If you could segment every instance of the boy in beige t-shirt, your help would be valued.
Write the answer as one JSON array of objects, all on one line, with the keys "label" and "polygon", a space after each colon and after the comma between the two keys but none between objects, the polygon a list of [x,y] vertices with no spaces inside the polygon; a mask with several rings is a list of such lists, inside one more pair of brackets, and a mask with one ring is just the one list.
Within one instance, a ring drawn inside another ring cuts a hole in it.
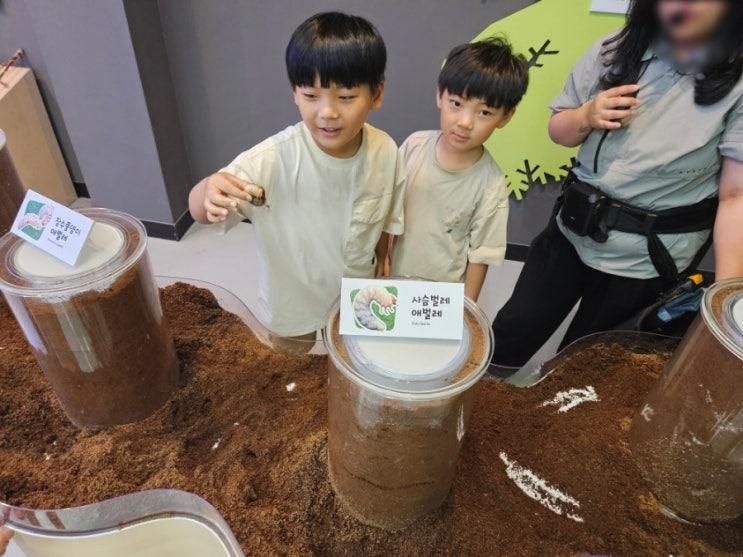
[{"label": "boy in beige t-shirt", "polygon": [[528,67],[523,57],[514,55],[509,44],[499,39],[461,45],[453,49],[439,75],[437,101],[440,112],[440,130],[413,133],[400,148],[406,174],[405,232],[395,243],[391,258],[391,271],[393,275],[418,277],[437,281],[464,282],[466,295],[474,300],[478,298],[489,264],[501,264],[505,256],[508,197],[504,174],[482,145],[495,129],[504,127],[510,120],[528,85]]},{"label": "boy in beige t-shirt", "polygon": [[210,224],[248,217],[255,226],[259,249],[258,317],[274,335],[289,337],[311,336],[323,326],[328,311],[339,294],[341,277],[374,277],[376,262],[386,257],[385,242],[379,242],[382,232],[393,235],[402,233],[403,178],[396,145],[388,135],[366,123],[368,113],[382,105],[386,56],[384,42],[376,29],[365,19],[340,13],[321,13],[307,20],[294,32],[286,51],[287,70],[302,120],[236,157],[228,166],[194,186],[188,204],[196,221]]}]

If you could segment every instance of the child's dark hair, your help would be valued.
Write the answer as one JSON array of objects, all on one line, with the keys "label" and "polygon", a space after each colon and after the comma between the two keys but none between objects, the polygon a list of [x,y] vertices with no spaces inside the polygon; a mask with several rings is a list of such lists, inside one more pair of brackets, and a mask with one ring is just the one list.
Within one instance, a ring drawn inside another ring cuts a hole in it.
[{"label": "child's dark hair", "polygon": [[514,54],[511,46],[504,38],[493,38],[488,40],[460,45],[451,50],[438,78],[439,93],[447,91],[451,94],[469,98],[483,98],[488,106],[498,109],[502,108],[509,111],[516,107],[526,92],[528,85],[528,64],[523,56]]},{"label": "child's dark hair", "polygon": [[387,56],[384,41],[376,28],[364,18],[337,12],[327,12],[314,15],[302,23],[293,33],[286,50],[286,64],[291,87],[313,86],[318,76],[322,87],[329,87],[331,83],[344,87],[354,87],[365,84],[375,91],[383,83]]},{"label": "child's dark hair", "polygon": [[[642,57],[662,30],[657,14],[658,0],[631,0],[625,27],[617,34],[603,43],[607,69],[600,81],[601,88],[605,89],[637,82],[642,71]],[[739,0],[728,1],[729,11],[712,41],[712,55],[703,70],[695,79],[695,103],[702,106],[712,105],[726,97],[733,89],[743,74],[743,3]]]}]

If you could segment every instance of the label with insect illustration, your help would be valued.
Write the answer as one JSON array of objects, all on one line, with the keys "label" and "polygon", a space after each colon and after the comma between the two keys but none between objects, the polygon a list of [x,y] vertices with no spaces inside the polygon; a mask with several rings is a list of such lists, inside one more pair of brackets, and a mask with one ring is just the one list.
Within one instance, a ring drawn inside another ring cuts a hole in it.
[{"label": "label with insect illustration", "polygon": [[344,335],[355,335],[458,340],[462,339],[464,308],[464,285],[460,283],[444,283],[423,281],[358,279],[343,278],[342,285],[340,315],[340,333]]},{"label": "label with insect illustration", "polygon": [[85,243],[93,224],[91,219],[32,190],[28,190],[11,230],[16,235],[69,265],[74,266]]}]

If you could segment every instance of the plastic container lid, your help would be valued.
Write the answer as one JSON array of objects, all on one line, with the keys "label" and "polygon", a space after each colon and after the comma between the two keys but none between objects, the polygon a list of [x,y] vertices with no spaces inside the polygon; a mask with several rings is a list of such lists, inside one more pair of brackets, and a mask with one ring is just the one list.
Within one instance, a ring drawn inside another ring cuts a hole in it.
[{"label": "plastic container lid", "polygon": [[462,341],[373,337],[348,335],[342,336],[338,335],[339,303],[332,309],[324,331],[324,338],[328,352],[336,367],[354,381],[385,396],[410,400],[431,400],[447,397],[467,389],[480,379],[487,369],[492,355],[493,343],[490,323],[480,309],[471,300],[465,299],[465,320]]},{"label": "plastic container lid", "polygon": [[140,259],[146,247],[147,239],[146,232],[140,221],[127,214],[107,209],[89,208],[78,212],[96,221],[94,225],[76,266],[72,267],[60,261],[11,233],[0,238],[0,290],[13,295],[54,298],[58,301],[88,290],[104,290]]},{"label": "plastic container lid", "polygon": [[739,333],[743,333],[743,295],[739,294],[731,302],[730,311],[731,309],[732,318],[736,328]]},{"label": "plastic container lid", "polygon": [[93,226],[85,245],[82,250],[75,266],[68,265],[32,244],[25,242],[16,249],[13,255],[13,264],[17,272],[30,280],[39,281],[51,278],[66,277],[89,272],[100,268],[108,263],[118,255],[124,244],[124,236],[118,228],[102,222],[96,222]]},{"label": "plastic container lid", "polygon": [[344,336],[343,340],[349,356],[359,374],[368,380],[390,388],[403,387],[412,391],[419,391],[447,385],[455,378],[465,364],[471,350],[471,335],[468,327],[464,327],[463,337],[462,341],[397,338],[387,338],[360,336]]},{"label": "plastic container lid", "polygon": [[15,540],[28,557],[87,557],[110,556],[145,557],[240,557],[244,555],[228,524],[212,505],[194,494],[177,490],[149,490],[129,494],[80,507],[44,510],[25,509],[0,503],[0,515],[4,520],[4,525],[15,532]]},{"label": "plastic container lid", "polygon": [[736,278],[717,282],[705,292],[702,305],[702,316],[708,328],[725,347],[739,358],[743,360],[743,279]]}]

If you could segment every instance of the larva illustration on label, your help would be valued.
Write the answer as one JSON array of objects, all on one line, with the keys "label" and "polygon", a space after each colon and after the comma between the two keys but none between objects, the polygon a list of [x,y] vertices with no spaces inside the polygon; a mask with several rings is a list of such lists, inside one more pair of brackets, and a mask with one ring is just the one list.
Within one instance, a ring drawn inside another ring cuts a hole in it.
[{"label": "larva illustration on label", "polygon": [[385,287],[378,285],[369,285],[360,289],[352,290],[351,296],[356,324],[359,328],[382,332],[394,329],[395,323],[395,315],[397,307],[397,287]]}]

